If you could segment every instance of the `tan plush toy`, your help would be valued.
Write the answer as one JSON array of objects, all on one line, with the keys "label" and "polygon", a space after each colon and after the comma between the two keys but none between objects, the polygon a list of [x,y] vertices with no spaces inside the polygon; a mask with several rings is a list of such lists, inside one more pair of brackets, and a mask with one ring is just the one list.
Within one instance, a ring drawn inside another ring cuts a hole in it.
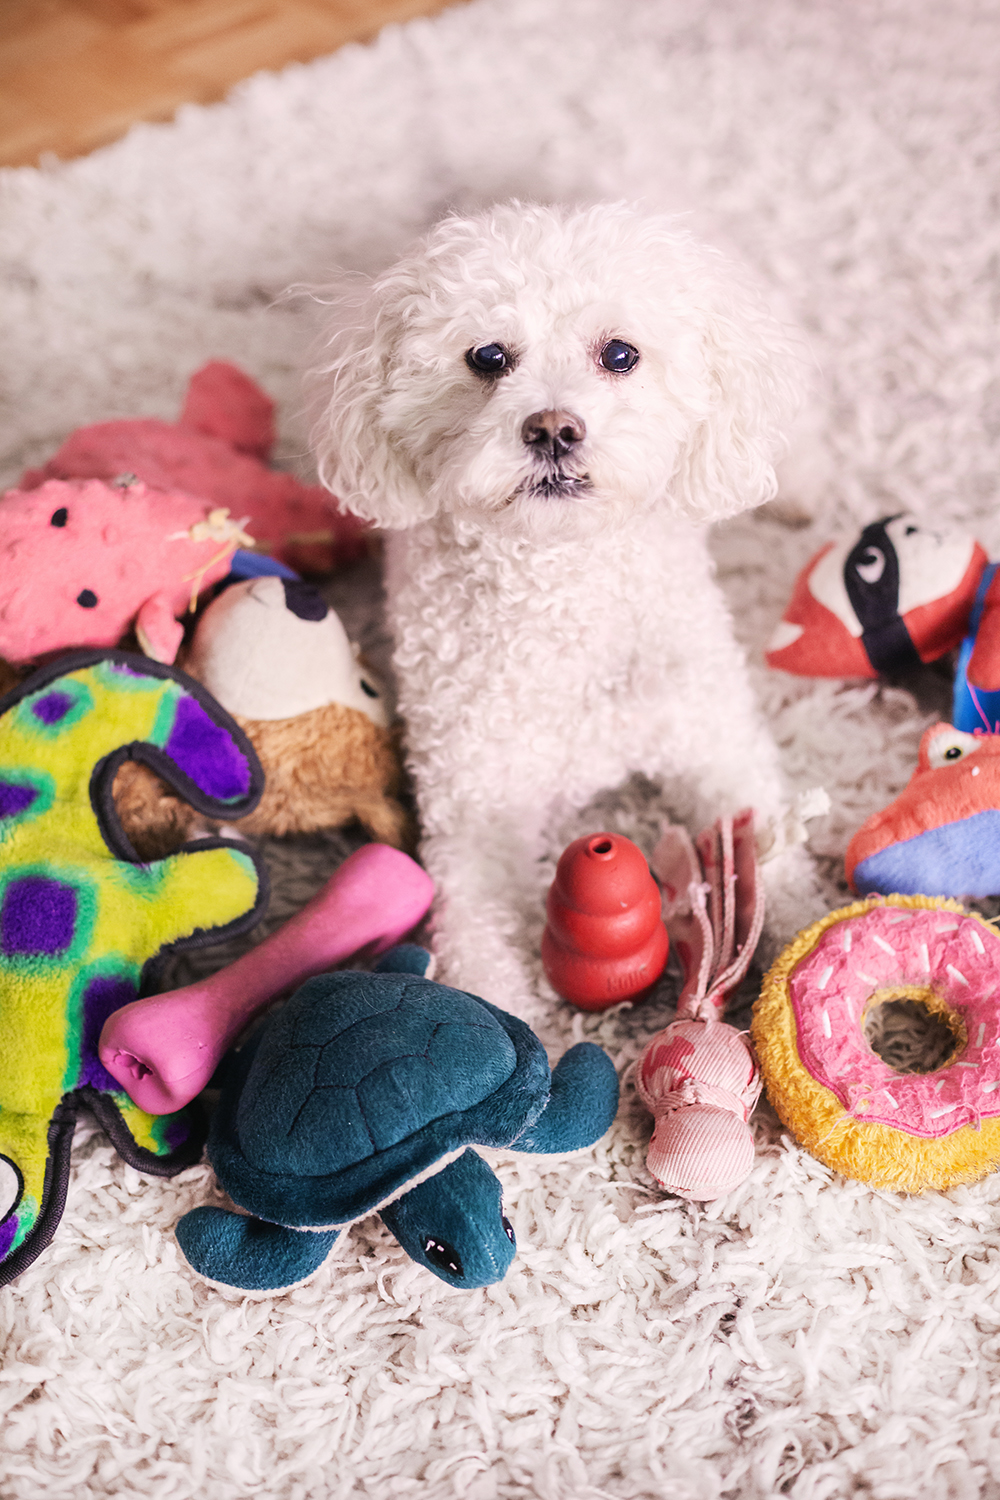
[{"label": "tan plush toy", "polygon": [[[285,835],[334,829],[357,819],[375,840],[399,847],[412,847],[414,834],[409,817],[396,797],[402,775],[397,739],[389,721],[383,689],[349,641],[341,621],[312,585],[266,576],[228,586],[206,609],[178,665],[200,681],[233,716],[254,745],[266,776],[265,792],[253,813],[233,825],[249,835]],[[215,830],[144,765],[126,761],[116,775],[113,796],[123,830],[142,860],[164,857],[199,830]]]},{"label": "tan plush toy", "polygon": [[402,848],[411,838],[407,815],[396,797],[400,779],[399,756],[382,689],[350,643],[340,619],[313,586],[268,576],[229,586],[209,605],[200,621],[183,664],[235,718],[251,740],[265,769],[266,789],[256,810],[237,825],[247,833],[282,835],[331,829],[357,819],[376,840]]}]

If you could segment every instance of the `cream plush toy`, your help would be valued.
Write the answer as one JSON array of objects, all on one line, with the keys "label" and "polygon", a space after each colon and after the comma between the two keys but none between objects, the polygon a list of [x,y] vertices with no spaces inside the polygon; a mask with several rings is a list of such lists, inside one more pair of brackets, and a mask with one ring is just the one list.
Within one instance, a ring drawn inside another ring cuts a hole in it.
[{"label": "cream plush toy", "polygon": [[230,586],[209,605],[198,626],[184,665],[236,719],[253,743],[266,773],[265,792],[255,812],[237,825],[246,833],[283,835],[338,827],[356,818],[375,839],[399,847],[408,841],[407,815],[395,797],[399,782],[399,762],[383,690],[349,641],[340,619],[311,585],[270,576]]},{"label": "cream plush toy", "polygon": [[[340,619],[312,585],[268,575],[229,586],[206,609],[180,662],[231,714],[252,741],[265,771],[266,789],[254,812],[234,825],[247,835],[285,835],[337,828],[357,819],[375,840],[399,847],[413,843],[408,816],[395,796],[400,780],[399,754],[382,688],[349,641]],[[145,767],[127,762],[119,770],[114,789],[115,805],[128,838],[142,858],[159,858],[191,837],[197,827],[212,828]]]}]

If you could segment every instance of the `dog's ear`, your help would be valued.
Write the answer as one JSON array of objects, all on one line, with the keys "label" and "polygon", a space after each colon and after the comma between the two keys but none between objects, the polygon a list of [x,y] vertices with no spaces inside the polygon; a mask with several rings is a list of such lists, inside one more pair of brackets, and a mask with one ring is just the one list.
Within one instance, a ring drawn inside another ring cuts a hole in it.
[{"label": "dog's ear", "polygon": [[311,402],[315,417],[311,434],[321,482],[334,493],[344,508],[382,528],[404,528],[431,517],[435,508],[422,491],[409,460],[394,441],[384,422],[385,403],[390,393],[391,372],[402,328],[397,306],[399,289],[389,276],[375,282],[345,281],[324,298],[333,309],[326,341],[309,379]]},{"label": "dog's ear", "polygon": [[801,403],[806,382],[804,351],[797,346],[793,335],[774,319],[754,290],[720,274],[711,289],[700,336],[705,378],[704,394],[694,405],[691,435],[682,453],[675,481],[675,495],[695,519],[711,522],[772,500],[777,490],[775,464],[785,453],[788,432]]}]

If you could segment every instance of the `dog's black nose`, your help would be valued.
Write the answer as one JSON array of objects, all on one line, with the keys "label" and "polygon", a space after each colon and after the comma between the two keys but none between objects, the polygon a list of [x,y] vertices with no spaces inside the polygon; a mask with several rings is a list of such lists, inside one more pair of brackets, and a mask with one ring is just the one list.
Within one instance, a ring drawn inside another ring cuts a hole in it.
[{"label": "dog's black nose", "polygon": [[563,410],[548,410],[534,413],[524,420],[521,431],[522,441],[537,452],[558,462],[563,457],[585,438],[586,431],[585,422],[574,413]]}]

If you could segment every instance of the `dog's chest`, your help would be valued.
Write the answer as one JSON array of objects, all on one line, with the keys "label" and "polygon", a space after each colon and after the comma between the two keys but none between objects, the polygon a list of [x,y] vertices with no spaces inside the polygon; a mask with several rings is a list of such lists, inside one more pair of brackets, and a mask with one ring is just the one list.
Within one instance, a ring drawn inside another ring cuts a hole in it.
[{"label": "dog's chest", "polygon": [[702,535],[669,519],[651,517],[641,526],[559,545],[533,546],[524,541],[493,537],[459,542],[450,528],[433,523],[391,539],[387,579],[403,710],[411,720],[453,724],[470,702],[522,705],[536,725],[550,719],[564,727],[568,716],[594,714],[611,705],[661,698],[667,682],[690,670],[699,635],[712,624],[705,615],[724,611],[713,581]]}]

